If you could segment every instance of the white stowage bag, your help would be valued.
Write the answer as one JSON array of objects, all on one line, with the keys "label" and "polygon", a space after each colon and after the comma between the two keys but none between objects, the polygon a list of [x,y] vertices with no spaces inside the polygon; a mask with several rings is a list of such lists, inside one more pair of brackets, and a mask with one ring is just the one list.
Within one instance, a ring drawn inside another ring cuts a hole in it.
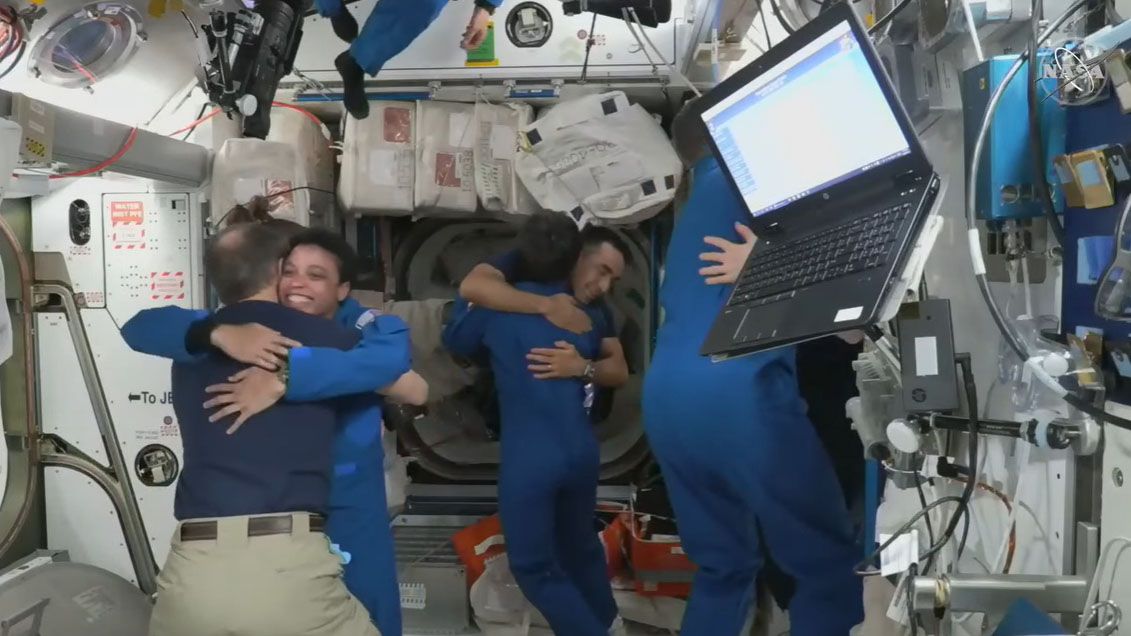
[{"label": "white stowage bag", "polygon": [[646,220],[659,212],[673,199],[682,175],[682,165],[663,129],[639,104],[630,105],[622,92],[612,92],[560,103],[524,130],[524,151],[519,153],[517,168],[520,179],[542,207],[584,216],[601,224],[627,224]]},{"label": "white stowage bag", "polygon": [[486,636],[533,636],[552,633],[548,631],[548,623],[538,610],[531,605],[519,588],[510,570],[507,555],[503,553],[487,561],[484,572],[470,587],[469,598],[477,625]]},{"label": "white stowage bag", "polygon": [[376,101],[370,103],[371,115],[362,121],[346,116],[343,138],[343,150],[338,194],[343,210],[354,215],[374,215],[407,216],[413,212],[416,171],[416,104],[408,102]]},{"label": "white stowage bag", "polygon": [[334,190],[334,177],[335,157],[330,145],[332,138],[329,129],[306,114],[287,108],[274,108],[271,115],[271,128],[266,140],[270,142],[286,143],[295,147],[299,161],[298,165],[308,189],[310,224],[333,228],[338,227]]},{"label": "white stowage bag", "polygon": [[306,225],[310,224],[310,199],[306,174],[310,172],[300,160],[298,148],[290,143],[274,142],[250,138],[233,138],[225,141],[214,159],[213,168],[211,216],[214,223],[226,222],[228,212],[237,204],[245,204],[256,196],[268,196],[272,216]]},{"label": "white stowage bag", "polygon": [[516,175],[515,164],[518,152],[518,135],[533,119],[533,110],[529,105],[518,103],[507,103],[499,105],[476,103],[475,108],[477,136],[473,154],[475,174],[475,183],[480,202],[487,212],[505,215],[530,215],[536,210],[537,204]]},{"label": "white stowage bag", "polygon": [[475,105],[448,102],[422,101],[417,104],[417,166],[415,196],[415,216],[467,216],[475,213],[479,204],[475,188],[473,152],[477,137],[475,122]]},{"label": "white stowage bag", "polygon": [[384,455],[385,486],[387,501],[387,507],[391,515],[398,514],[403,510],[407,496],[407,488],[411,480],[407,474],[407,468],[411,460],[398,454],[396,433],[388,431],[382,426],[382,444]]}]

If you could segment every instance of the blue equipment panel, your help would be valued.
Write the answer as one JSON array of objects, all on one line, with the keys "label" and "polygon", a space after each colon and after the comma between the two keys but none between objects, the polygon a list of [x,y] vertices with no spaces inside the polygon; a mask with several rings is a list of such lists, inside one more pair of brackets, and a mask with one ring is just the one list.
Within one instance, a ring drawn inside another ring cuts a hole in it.
[{"label": "blue equipment panel", "polygon": [[[1004,93],[994,116],[979,172],[978,187],[978,215],[985,220],[1000,221],[1039,217],[1043,215],[1042,207],[1034,195],[1034,182],[1029,145],[1028,110],[1026,82],[1028,67],[1026,63]],[[990,97],[1017,59],[1017,55],[996,56],[965,71],[962,80],[962,92],[967,174],[976,137]],[[1063,212],[1064,202],[1053,167],[1052,158],[1065,152],[1066,109],[1054,99],[1045,97],[1056,88],[1056,78],[1045,78],[1038,81],[1039,119],[1045,149],[1045,162],[1057,212]],[[1043,62],[1051,59],[1051,53],[1045,52],[1038,57]]]},{"label": "blue equipment panel", "polygon": [[[1063,332],[1080,336],[1090,332],[1101,332],[1105,353],[1104,366],[1108,389],[1107,399],[1124,404],[1131,404],[1131,323],[1102,319],[1095,314],[1094,307],[1097,281],[1111,261],[1114,251],[1114,236],[1122,209],[1127,199],[1127,192],[1119,192],[1113,206],[1092,210],[1069,208],[1065,214],[1065,234],[1062,302]],[[1092,105],[1068,109],[1067,132],[1067,149],[1069,153],[1115,144],[1125,144],[1131,140],[1131,116],[1122,115],[1117,99],[1108,97]]]},{"label": "blue equipment panel", "polygon": [[[1094,311],[1094,302],[1097,289],[1096,281],[1111,260],[1114,243],[1113,237],[1125,196],[1118,196],[1113,207],[1094,209],[1069,208],[1064,215],[1065,234],[1062,305],[1063,329],[1064,333],[1082,335],[1089,331],[1102,331],[1106,349],[1131,343],[1131,323],[1105,320],[1098,317]],[[1117,99],[1108,97],[1092,105],[1068,108],[1066,150],[1071,153],[1116,143],[1131,142],[1131,116],[1122,116]]]}]

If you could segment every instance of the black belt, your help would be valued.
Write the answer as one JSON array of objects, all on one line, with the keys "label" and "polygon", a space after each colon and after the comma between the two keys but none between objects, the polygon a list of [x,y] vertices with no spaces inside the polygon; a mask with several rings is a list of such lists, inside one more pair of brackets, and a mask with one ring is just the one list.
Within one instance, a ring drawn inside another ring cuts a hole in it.
[{"label": "black belt", "polygon": [[[248,519],[247,530],[247,537],[253,537],[287,534],[292,534],[294,517],[290,515],[283,516],[273,516],[253,517]],[[194,541],[213,540],[217,539],[217,522],[213,521],[183,522],[179,530],[180,541]],[[325,528],[325,517],[312,514],[309,518],[309,532],[322,533]]]}]

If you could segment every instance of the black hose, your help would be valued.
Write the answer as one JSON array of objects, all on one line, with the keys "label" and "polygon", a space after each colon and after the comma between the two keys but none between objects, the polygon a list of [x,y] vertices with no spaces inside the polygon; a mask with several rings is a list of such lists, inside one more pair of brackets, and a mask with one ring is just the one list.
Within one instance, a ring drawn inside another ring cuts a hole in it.
[{"label": "black hose", "polygon": [[897,15],[911,4],[912,0],[900,0],[890,11],[878,20],[868,29],[868,33],[872,34],[877,32],[893,20]]},{"label": "black hose", "polygon": [[776,0],[768,0],[772,10],[776,18],[786,32],[791,35],[795,33],[795,30],[785,19]]},{"label": "black hose", "polygon": [[1046,177],[1045,150],[1039,118],[1041,102],[1037,95],[1039,77],[1038,72],[1038,45],[1037,40],[1042,3],[1038,0],[1032,0],[1032,17],[1029,42],[1027,90],[1029,133],[1029,147],[1033,182],[1042,210],[1059,245],[1064,246],[1066,241],[1065,230],[1057,215],[1050,188]]}]

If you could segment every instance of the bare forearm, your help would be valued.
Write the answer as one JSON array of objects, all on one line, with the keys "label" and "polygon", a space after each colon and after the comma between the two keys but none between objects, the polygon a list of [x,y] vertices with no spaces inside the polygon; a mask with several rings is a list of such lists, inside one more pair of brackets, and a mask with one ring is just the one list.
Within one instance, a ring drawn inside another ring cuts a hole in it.
[{"label": "bare forearm", "polygon": [[540,314],[544,313],[547,297],[518,290],[500,278],[469,275],[460,286],[460,295],[471,304],[497,311],[513,313],[530,314]]},{"label": "bare forearm", "polygon": [[429,387],[426,381],[414,371],[409,370],[396,381],[378,392],[398,403],[415,406],[422,406],[427,403]]}]

